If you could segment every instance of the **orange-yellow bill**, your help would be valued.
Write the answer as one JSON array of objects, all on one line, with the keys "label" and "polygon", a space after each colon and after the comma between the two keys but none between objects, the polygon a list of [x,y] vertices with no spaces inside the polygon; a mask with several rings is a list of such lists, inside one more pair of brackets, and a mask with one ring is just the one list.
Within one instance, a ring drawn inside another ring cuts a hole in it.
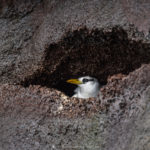
[{"label": "orange-yellow bill", "polygon": [[77,84],[82,84],[82,82],[77,79],[68,79],[70,80],[65,81],[69,83],[79,85]]}]

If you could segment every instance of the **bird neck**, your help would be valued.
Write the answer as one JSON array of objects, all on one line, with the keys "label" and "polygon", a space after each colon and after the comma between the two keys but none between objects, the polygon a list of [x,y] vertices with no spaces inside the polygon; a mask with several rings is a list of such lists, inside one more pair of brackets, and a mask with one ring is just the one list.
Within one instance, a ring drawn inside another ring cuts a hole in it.
[{"label": "bird neck", "polygon": [[97,84],[94,85],[90,86],[83,86],[79,87],[79,94],[85,97],[95,97],[95,94],[96,96],[99,91],[99,85]]}]

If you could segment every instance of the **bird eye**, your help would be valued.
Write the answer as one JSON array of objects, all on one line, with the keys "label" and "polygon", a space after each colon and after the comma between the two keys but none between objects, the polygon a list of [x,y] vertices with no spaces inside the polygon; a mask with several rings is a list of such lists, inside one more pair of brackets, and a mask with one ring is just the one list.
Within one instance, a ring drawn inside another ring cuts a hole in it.
[{"label": "bird eye", "polygon": [[81,81],[84,83],[88,82],[89,80],[85,78]]}]

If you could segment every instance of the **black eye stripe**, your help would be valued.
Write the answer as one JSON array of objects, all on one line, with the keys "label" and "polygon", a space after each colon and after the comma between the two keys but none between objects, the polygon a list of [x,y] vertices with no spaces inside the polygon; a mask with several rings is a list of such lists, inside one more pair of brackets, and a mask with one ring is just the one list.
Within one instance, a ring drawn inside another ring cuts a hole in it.
[{"label": "black eye stripe", "polygon": [[94,81],[94,79],[87,79],[85,78],[81,81],[84,83],[88,82],[89,81]]}]

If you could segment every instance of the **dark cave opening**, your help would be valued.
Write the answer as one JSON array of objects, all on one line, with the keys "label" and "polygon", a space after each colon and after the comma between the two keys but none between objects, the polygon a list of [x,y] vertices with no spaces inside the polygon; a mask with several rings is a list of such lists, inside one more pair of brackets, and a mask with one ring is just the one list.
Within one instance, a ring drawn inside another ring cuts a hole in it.
[{"label": "dark cave opening", "polygon": [[114,27],[111,31],[103,30],[94,30],[90,31],[86,28],[82,28],[82,29],[71,32],[66,33],[62,40],[57,43],[51,44],[45,51],[45,55],[43,63],[43,69],[39,70],[31,76],[25,79],[21,84],[26,87],[30,85],[30,84],[35,85],[39,85],[57,89],[63,92],[70,97],[73,93],[73,89],[76,87],[67,83],[66,84],[66,80],[72,78],[77,78],[81,76],[89,75],[97,78],[102,85],[105,85],[107,82],[107,78],[109,75],[113,75],[118,73],[127,74],[140,67],[142,64],[150,62],[150,44],[142,43],[142,41],[136,41],[129,39],[126,31],[119,27]]}]

